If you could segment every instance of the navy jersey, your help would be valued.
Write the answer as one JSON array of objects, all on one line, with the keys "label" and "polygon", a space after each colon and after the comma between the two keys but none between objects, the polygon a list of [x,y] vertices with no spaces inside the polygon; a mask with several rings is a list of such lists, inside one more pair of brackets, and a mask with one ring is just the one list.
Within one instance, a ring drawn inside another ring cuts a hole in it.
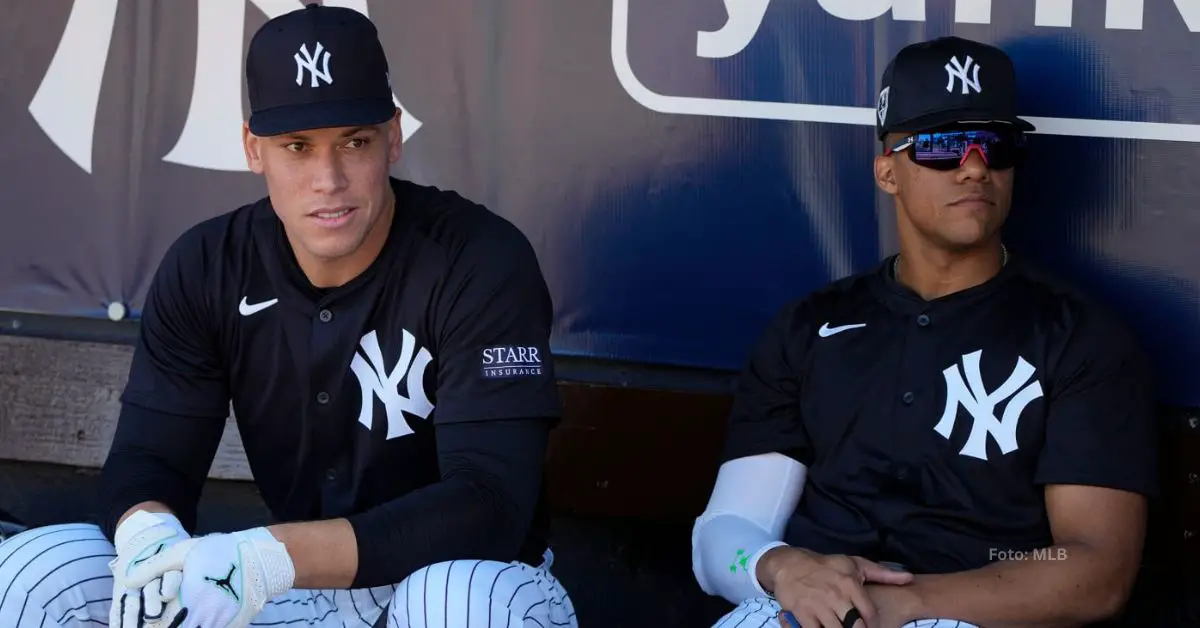
[{"label": "navy jersey", "polygon": [[889,265],[835,283],[782,309],[759,341],[739,384],[726,441],[724,460],[770,452],[785,453],[809,467],[804,493],[786,531],[785,542],[822,553],[848,554],[903,564],[914,572],[945,573],[981,567],[1004,556],[1004,550],[1028,550],[1053,544],[1044,503],[1045,484],[1095,485],[1153,495],[1156,485],[1154,400],[1147,361],[1124,328],[1101,308],[1015,260],[984,284],[928,302],[892,278]]},{"label": "navy jersey", "polygon": [[559,417],[559,403],[548,343],[553,308],[535,254],[524,235],[511,223],[454,193],[392,179],[397,205],[391,231],[381,254],[368,270],[344,286],[319,291],[300,271],[280,223],[266,199],[206,221],[186,232],[166,254],[147,297],[138,346],[122,401],[165,414],[209,420],[234,412],[254,478],[268,507],[280,521],[338,517],[361,512],[439,480],[434,426],[533,417]]}]

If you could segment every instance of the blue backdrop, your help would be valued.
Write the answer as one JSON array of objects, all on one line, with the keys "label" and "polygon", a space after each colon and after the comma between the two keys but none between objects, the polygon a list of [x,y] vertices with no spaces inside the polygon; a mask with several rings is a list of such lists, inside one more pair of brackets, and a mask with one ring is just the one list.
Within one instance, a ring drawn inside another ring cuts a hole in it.
[{"label": "blue backdrop", "polygon": [[[326,0],[366,10],[381,28],[409,135],[398,175],[459,190],[514,221],[538,249],[558,310],[554,344],[557,353],[650,364],[736,369],[765,322],[781,304],[837,277],[866,269],[893,250],[891,204],[874,189],[870,164],[877,147],[871,127],[880,72],[895,50],[914,41],[950,33],[991,42],[1009,51],[1018,66],[1022,112],[1038,124],[1033,161],[1018,177],[1016,204],[1006,237],[1012,251],[1035,258],[1112,305],[1127,319],[1157,362],[1165,401],[1200,407],[1200,249],[1199,178],[1191,173],[1200,148],[1200,10],[1191,2],[1076,2],[1056,0],[665,0],[453,2]],[[288,2],[251,1],[232,12],[202,3],[131,0],[8,0],[13,18],[0,25],[0,78],[7,87],[0,111],[12,129],[0,138],[0,203],[7,227],[0,231],[0,308],[97,317],[118,300],[136,317],[147,282],[164,249],[187,225],[258,198],[265,189],[240,163],[236,129],[244,109],[239,60],[249,34]]]}]

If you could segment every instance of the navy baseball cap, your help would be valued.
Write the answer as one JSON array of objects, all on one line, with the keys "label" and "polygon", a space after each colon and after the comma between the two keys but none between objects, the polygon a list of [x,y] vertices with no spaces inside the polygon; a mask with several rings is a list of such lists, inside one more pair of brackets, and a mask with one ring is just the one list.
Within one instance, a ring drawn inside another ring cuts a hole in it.
[{"label": "navy baseball cap", "polygon": [[395,114],[388,64],[374,24],[364,15],[352,9],[309,4],[305,7],[271,19],[256,32],[249,45],[246,63],[246,77],[251,114],[249,130],[257,136],[270,136],[310,129],[349,126],[367,126],[385,122]]},{"label": "navy baseball cap", "polygon": [[1017,91],[1014,65],[1008,55],[997,47],[958,37],[943,37],[906,46],[896,54],[885,69],[877,102],[876,130],[880,139],[893,132],[918,132],[959,124],[1007,124],[1023,131],[1035,131],[1035,126],[1017,116]]}]

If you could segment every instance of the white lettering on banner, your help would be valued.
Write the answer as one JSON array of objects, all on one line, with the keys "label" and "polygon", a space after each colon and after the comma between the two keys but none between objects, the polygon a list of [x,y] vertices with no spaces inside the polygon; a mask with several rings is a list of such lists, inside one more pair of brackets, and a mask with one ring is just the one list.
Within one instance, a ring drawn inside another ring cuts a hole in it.
[{"label": "white lettering on banner", "polygon": [[893,19],[904,21],[925,21],[925,0],[818,0],[818,4],[829,14],[840,19],[857,21],[872,20],[881,17],[890,10],[893,15]]},{"label": "white lettering on banner", "polygon": [[[613,0],[611,58],[618,81],[634,101],[653,111],[671,114],[874,126],[877,107],[867,107],[787,102],[779,102],[669,95],[656,92],[639,80],[629,58],[630,0]],[[1026,116],[1042,134],[1200,143],[1200,124]],[[729,18],[719,30],[697,32],[696,57],[710,59],[729,58],[741,53],[757,35],[771,5],[770,0],[723,0]],[[818,4],[829,14],[843,19],[866,20],[880,18],[890,10],[894,20],[921,21],[926,20],[924,0],[818,0]],[[1103,0],[1106,8],[1106,28],[1142,30],[1144,0]],[[1034,26],[1071,26],[1072,0],[1035,0]],[[1006,4],[989,0],[955,0],[955,23],[991,24],[993,6],[1005,10]],[[1200,0],[1173,0],[1189,31],[1200,32]]]},{"label": "white lettering on banner", "polygon": [[[302,0],[207,0],[197,3],[197,37],[196,60],[191,101],[184,125],[176,144],[163,158],[167,162],[193,167],[222,171],[247,171],[241,137],[243,119],[242,96],[244,49],[242,45],[231,45],[230,33],[244,33],[246,1],[255,6],[270,19],[303,6]],[[86,172],[92,173],[96,119],[102,82],[118,10],[118,0],[76,0],[51,63],[28,109],[48,137],[68,157]],[[403,139],[407,141],[422,125],[393,95],[394,102],[403,111],[401,122]],[[350,8],[369,16],[367,0],[324,0],[326,5]]]},{"label": "white lettering on banner", "polygon": [[[416,338],[404,329],[401,354],[391,371],[387,370],[375,331],[368,332],[360,340],[361,353],[356,352],[351,364],[351,370],[359,381],[362,396],[358,422],[370,430],[374,422],[374,400],[377,396],[384,404],[387,423],[386,441],[414,433],[403,414],[407,413],[426,420],[434,408],[424,391],[424,377],[426,369],[433,359],[425,348],[416,351]],[[398,391],[401,378],[405,379],[407,397]]]},{"label": "white lettering on banner", "polygon": [[[980,364],[982,351],[976,351],[962,356],[962,367],[966,377],[965,383],[957,364],[946,368],[943,372],[947,390],[944,412],[934,430],[948,440],[956,424],[960,406],[970,414],[974,421],[966,442],[959,454],[987,461],[986,443],[989,436],[995,441],[1003,455],[1018,449],[1016,434],[1020,417],[1030,402],[1043,396],[1042,384],[1036,379],[1026,385],[1035,373],[1035,368],[1021,357],[1005,382],[989,394],[982,380]],[[1001,419],[995,416],[995,406],[1008,399]]]},{"label": "white lettering on banner", "polygon": [[[699,31],[697,41],[697,56],[705,58],[726,58],[740,53],[753,39],[760,28],[769,8],[771,0],[723,0],[729,19],[718,31]],[[831,16],[850,21],[863,21],[881,18],[890,11],[895,21],[926,21],[926,0],[817,0],[818,4]],[[1106,29],[1142,30],[1143,26],[1144,0],[1104,0],[1106,8]],[[1035,0],[1034,25],[1046,27],[1071,27],[1074,0]],[[955,0],[955,23],[991,24],[992,0]],[[1174,0],[1175,6],[1191,32],[1200,32],[1200,0]]]},{"label": "white lettering on banner", "polygon": [[[1105,28],[1117,30],[1143,30],[1144,0],[1106,0]],[[1035,7],[1035,26],[1070,27],[1072,23],[1074,0],[1039,0]],[[1200,32],[1200,0],[1174,0],[1175,6],[1190,32]]]}]

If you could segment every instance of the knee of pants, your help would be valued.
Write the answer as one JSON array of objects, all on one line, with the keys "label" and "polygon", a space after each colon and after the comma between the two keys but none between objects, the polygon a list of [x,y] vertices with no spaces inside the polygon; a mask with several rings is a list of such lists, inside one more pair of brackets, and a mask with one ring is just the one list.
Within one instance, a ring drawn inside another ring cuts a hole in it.
[{"label": "knee of pants", "polygon": [[714,624],[714,628],[725,628],[738,625],[766,625],[770,621],[776,619],[782,611],[778,603],[770,598],[760,597],[745,600],[731,611],[721,618]]},{"label": "knee of pants", "polygon": [[50,620],[59,621],[68,614],[85,621],[90,618],[107,618],[107,605],[113,588],[109,563],[116,554],[113,546],[96,526],[88,524],[64,524],[31,529],[9,538],[0,547],[0,608],[0,626],[19,626],[32,613],[45,613]]},{"label": "knee of pants", "polygon": [[523,564],[475,560],[457,560],[435,564],[414,572],[397,587],[389,611],[389,626],[420,628],[432,627],[475,628],[486,626],[533,626],[529,618],[538,619],[552,615],[550,605],[557,604],[560,611],[564,602],[569,603],[564,592],[556,596],[560,586],[547,572]]}]

